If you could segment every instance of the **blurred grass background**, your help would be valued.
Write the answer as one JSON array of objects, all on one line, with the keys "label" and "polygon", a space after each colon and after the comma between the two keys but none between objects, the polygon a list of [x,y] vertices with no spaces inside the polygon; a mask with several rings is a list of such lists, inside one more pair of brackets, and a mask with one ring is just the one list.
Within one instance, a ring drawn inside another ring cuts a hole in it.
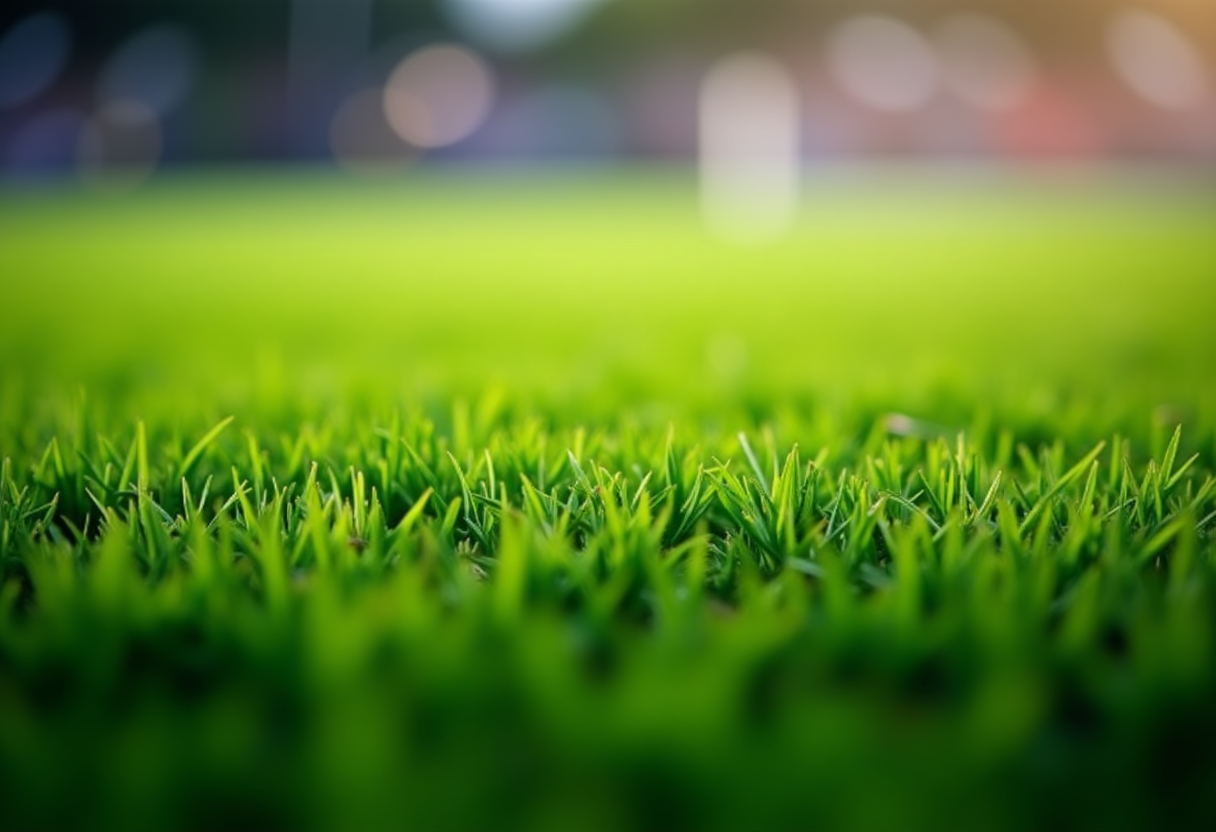
[{"label": "blurred grass background", "polygon": [[1018,181],[992,172],[829,170],[811,179],[795,233],[770,248],[737,249],[714,240],[699,223],[694,182],[676,169],[524,174],[498,170],[433,173],[395,184],[357,183],[320,173],[176,177],[117,200],[64,190],[0,201],[1,346],[5,382],[39,388],[122,385],[131,411],[183,396],[210,411],[255,399],[270,403],[363,392],[376,396],[478,396],[491,387],[548,400],[564,422],[615,413],[622,399],[672,415],[733,410],[746,403],[812,400],[839,405],[855,400],[924,417],[966,421],[985,408],[1058,418],[1072,404],[1082,405],[1089,436],[1128,420],[1125,404],[1211,425],[1216,260],[1215,205],[1205,190],[1166,177],[1077,175],[1074,181]]}]

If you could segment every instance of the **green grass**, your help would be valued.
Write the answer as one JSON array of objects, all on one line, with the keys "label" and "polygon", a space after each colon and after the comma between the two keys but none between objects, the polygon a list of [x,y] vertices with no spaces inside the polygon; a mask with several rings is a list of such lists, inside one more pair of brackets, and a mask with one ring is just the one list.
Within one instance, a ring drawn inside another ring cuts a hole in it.
[{"label": "green grass", "polygon": [[1005,183],[813,181],[798,233],[768,250],[730,250],[703,236],[687,180],[653,171],[600,177],[423,176],[381,188],[316,177],[177,178],[122,200],[43,192],[0,199],[0,825],[5,828],[842,829],[1210,828],[1216,818],[1216,395],[1211,356],[1216,355],[1216,203],[1183,189],[1103,182],[1049,188]]}]

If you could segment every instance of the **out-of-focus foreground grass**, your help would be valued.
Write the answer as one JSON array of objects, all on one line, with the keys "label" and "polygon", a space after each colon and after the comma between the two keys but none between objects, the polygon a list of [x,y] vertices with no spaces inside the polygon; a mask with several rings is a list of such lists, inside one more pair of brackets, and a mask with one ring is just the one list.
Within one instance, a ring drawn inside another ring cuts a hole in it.
[{"label": "out-of-focus foreground grass", "polygon": [[0,200],[0,819],[9,828],[945,828],[1208,828],[1216,814],[1216,645],[1216,403],[1210,356],[1216,355],[1216,204],[1174,188],[813,180],[797,232],[771,249],[731,250],[703,234],[688,181],[655,173],[604,177],[439,176],[374,188],[310,176],[170,181],[121,199],[44,192]]}]

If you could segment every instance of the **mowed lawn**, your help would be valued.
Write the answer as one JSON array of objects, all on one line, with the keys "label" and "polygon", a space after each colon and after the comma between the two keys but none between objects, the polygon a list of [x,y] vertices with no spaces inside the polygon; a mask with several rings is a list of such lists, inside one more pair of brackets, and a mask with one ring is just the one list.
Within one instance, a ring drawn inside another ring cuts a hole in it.
[{"label": "mowed lawn", "polygon": [[1216,819],[1216,326],[1216,203],[1200,182],[1127,174],[892,170],[811,171],[797,227],[769,248],[733,249],[703,231],[692,177],[666,168],[575,172],[431,171],[373,185],[318,172],[181,172],[125,196],[43,188],[0,196],[0,827],[21,828],[830,829],[1211,828]]},{"label": "mowed lawn", "polygon": [[371,186],[317,175],[184,176],[122,198],[46,193],[0,200],[4,377],[32,375],[87,383],[140,377],[212,396],[278,379],[292,387],[307,375],[343,386],[355,380],[380,393],[478,393],[490,386],[550,395],[576,420],[658,400],[681,412],[694,402],[720,413],[753,393],[773,407],[807,396],[847,404],[860,393],[901,409],[934,408],[936,392],[949,392],[958,412],[1000,405],[1056,413],[1063,397],[1097,405],[1095,429],[1106,429],[1123,403],[1203,406],[1216,340],[1209,318],[1216,305],[1216,205],[1199,187],[1136,180],[1040,181],[894,172],[886,177],[822,173],[808,181],[804,215],[789,239],[762,250],[735,250],[717,243],[701,229],[693,179],[659,171],[570,175],[434,174]]}]

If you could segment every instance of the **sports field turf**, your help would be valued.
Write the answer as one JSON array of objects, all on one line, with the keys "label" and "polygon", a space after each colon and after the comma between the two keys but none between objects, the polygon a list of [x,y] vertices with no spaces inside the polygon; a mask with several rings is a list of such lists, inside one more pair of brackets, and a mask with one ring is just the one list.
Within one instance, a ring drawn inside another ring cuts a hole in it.
[{"label": "sports field turf", "polygon": [[44,190],[0,199],[0,828],[841,829],[1213,828],[1216,816],[1216,206],[1205,187],[1147,178],[1036,180],[895,173],[811,176],[801,223],[787,240],[759,251],[725,248],[701,230],[692,181],[676,172],[632,171],[595,174],[432,173],[374,186],[313,174],[180,175],[123,198]]}]

